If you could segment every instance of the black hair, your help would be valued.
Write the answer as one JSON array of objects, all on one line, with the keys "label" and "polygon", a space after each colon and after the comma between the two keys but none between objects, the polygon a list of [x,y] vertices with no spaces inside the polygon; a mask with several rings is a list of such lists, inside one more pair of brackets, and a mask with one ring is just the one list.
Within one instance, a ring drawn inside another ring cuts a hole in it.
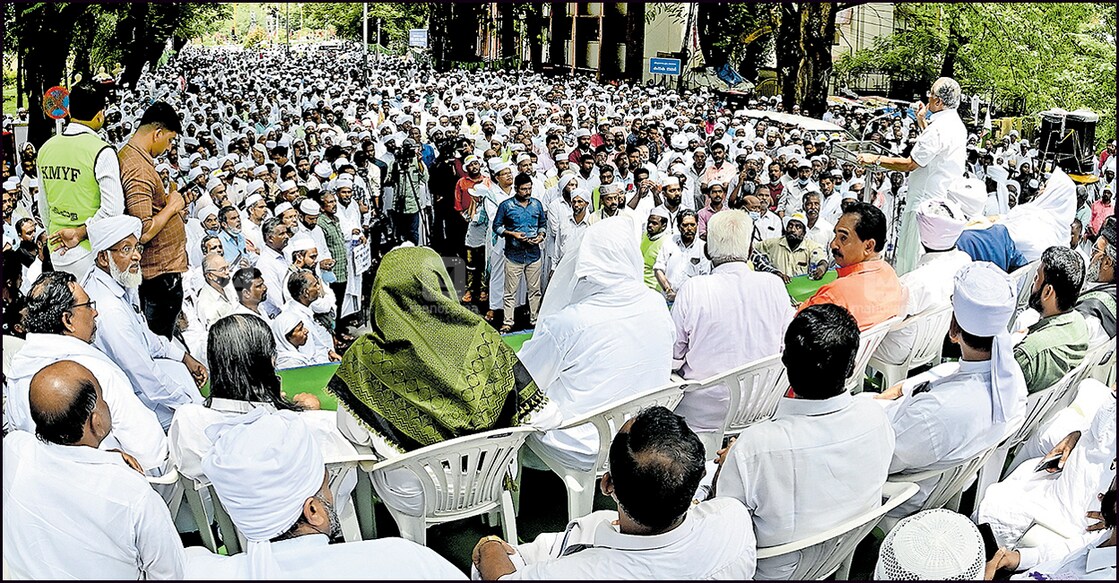
[{"label": "black hair", "polygon": [[844,392],[846,379],[853,373],[860,339],[860,332],[857,322],[846,308],[832,304],[821,304],[808,307],[796,315],[788,327],[784,339],[783,363],[787,370],[789,382],[798,396],[816,400],[834,397]]},{"label": "black hair", "polygon": [[884,249],[887,229],[885,214],[872,204],[864,202],[857,202],[844,210],[842,214],[854,214],[859,216],[855,226],[855,233],[861,241],[874,240],[874,252],[880,252]]},{"label": "black hair", "polygon": [[287,157],[288,152],[288,148],[285,146],[279,145],[274,148],[272,148],[271,155],[281,157]]},{"label": "black hair", "polygon": [[231,278],[234,289],[239,295],[245,290],[250,288],[255,280],[263,277],[259,269],[251,267],[238,269]]},{"label": "black hair", "polygon": [[157,101],[148,108],[143,115],[140,121],[139,126],[153,125],[158,128],[160,128],[180,134],[182,133],[181,119],[179,115],[170,104],[161,101]]},{"label": "black hair", "polygon": [[228,205],[221,208],[218,213],[219,221],[222,224],[227,224],[228,222],[226,215],[231,211],[238,212],[234,206]]},{"label": "black hair", "polygon": [[107,104],[107,92],[101,88],[90,84],[85,83],[77,85],[70,90],[69,99],[69,111],[71,119],[86,121],[92,120],[97,114],[105,109]]},{"label": "black hair", "polygon": [[656,406],[644,410],[634,417],[628,432],[618,432],[610,446],[609,459],[610,472],[619,506],[634,520],[645,527],[658,531],[668,528],[688,510],[700,481],[705,473],[705,457],[703,444],[682,417],[661,406]]},{"label": "black hair", "polygon": [[676,216],[676,221],[678,226],[682,226],[684,219],[690,217],[695,218],[698,222],[698,216],[695,210],[687,209],[681,209]]},{"label": "black hair", "polygon": [[[80,441],[84,433],[84,426],[89,419],[97,404],[97,389],[94,378],[90,374],[87,378],[74,379],[78,389],[73,400],[64,409],[48,412],[34,406],[30,407],[30,413],[35,426],[35,432],[40,441],[63,445],[71,445]],[[32,377],[31,383],[35,384],[35,378],[44,372],[41,370]]]},{"label": "black hair", "polygon": [[207,357],[210,368],[210,395],[205,402],[208,408],[215,397],[247,402],[268,403],[279,409],[298,410],[302,408],[283,399],[280,381],[276,374],[273,359],[276,354],[276,343],[270,328],[260,317],[246,314],[232,314],[216,321],[208,332],[207,345]]},{"label": "black hair", "polygon": [[638,174],[644,174],[647,178],[652,175],[649,170],[642,166],[640,166],[635,169],[633,169],[632,173],[635,179]]},{"label": "black hair", "polygon": [[1056,296],[1058,309],[1063,312],[1071,310],[1078,297],[1084,279],[1085,269],[1084,263],[1079,254],[1070,248],[1059,246],[1051,246],[1042,253],[1040,268],[1044,276],[1044,284],[1052,286]]},{"label": "black hair", "polygon": [[994,337],[987,337],[977,336],[967,332],[960,326],[954,314],[950,323],[949,332],[956,331],[960,334],[962,341],[972,348],[984,352],[991,352],[993,348]]},{"label": "black hair", "polygon": [[533,183],[530,175],[522,173],[516,176],[514,180],[514,185],[516,189],[523,185]]},{"label": "black hair", "polygon": [[25,328],[29,333],[62,334],[67,331],[62,321],[63,315],[73,309],[75,303],[75,294],[70,284],[77,284],[76,276],[64,271],[54,271],[41,274],[31,287],[27,296],[27,315],[24,321]]},{"label": "black hair", "polygon": [[298,302],[311,283],[310,278],[306,277],[309,275],[314,277],[314,273],[308,269],[304,268],[290,274],[287,281],[287,288],[291,298],[292,297]]},{"label": "black hair", "polygon": [[264,221],[261,230],[262,235],[266,241],[272,234],[276,227],[283,224],[283,222],[280,216],[276,215]]}]

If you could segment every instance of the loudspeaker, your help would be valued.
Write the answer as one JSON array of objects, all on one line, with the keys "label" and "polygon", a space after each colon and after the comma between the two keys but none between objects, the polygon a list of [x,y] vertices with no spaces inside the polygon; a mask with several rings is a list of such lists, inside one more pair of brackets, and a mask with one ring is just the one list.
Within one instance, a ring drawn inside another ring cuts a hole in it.
[{"label": "loudspeaker", "polygon": [[1044,159],[1052,160],[1067,173],[1088,174],[1094,172],[1094,138],[1095,128],[1099,118],[1096,114],[1082,110],[1071,112],[1057,109],[1041,113],[1041,126],[1038,136],[1038,148]]}]

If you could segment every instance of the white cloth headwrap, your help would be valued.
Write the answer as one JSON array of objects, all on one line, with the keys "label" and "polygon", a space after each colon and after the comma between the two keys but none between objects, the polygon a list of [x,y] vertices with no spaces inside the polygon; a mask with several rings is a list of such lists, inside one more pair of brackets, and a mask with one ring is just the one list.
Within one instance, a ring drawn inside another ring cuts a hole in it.
[{"label": "white cloth headwrap", "polygon": [[291,528],[303,513],[304,502],[321,491],[325,476],[325,466],[318,444],[303,420],[295,413],[288,411],[267,412],[264,408],[258,408],[230,420],[212,425],[205,431],[213,446],[203,457],[202,467],[233,522],[248,541],[247,553],[250,563],[250,579],[267,579],[283,577],[273,557],[270,540]]},{"label": "white cloth headwrap", "polygon": [[916,214],[920,237],[923,244],[931,250],[940,251],[951,249],[956,243],[966,224],[966,218],[962,209],[954,202],[940,198],[936,198],[925,201],[919,205]]},{"label": "white cloth headwrap", "polygon": [[1069,229],[1076,212],[1076,191],[1075,184],[1062,169],[1056,167],[1047,183],[1044,191],[1028,203],[1016,205],[1001,222],[1005,225],[1019,252],[1030,262],[1038,260],[1043,251],[1051,246],[1069,246]]},{"label": "white cloth headwrap", "polygon": [[991,262],[975,262],[962,267],[955,276],[952,304],[957,323],[965,331],[975,336],[994,339],[991,358],[992,410],[993,421],[1002,423],[1024,413],[1027,390],[1022,372],[1013,355],[1013,341],[1008,329],[1016,309],[1017,291],[1009,276]]},{"label": "white cloth headwrap", "polygon": [[654,293],[643,282],[644,265],[639,248],[639,240],[634,236],[635,226],[630,215],[622,215],[601,220],[587,228],[580,244],[570,258],[565,257],[552,277],[549,291],[540,308],[540,318],[559,312],[569,305],[582,302],[608,307],[619,313],[626,307],[641,305],[638,301],[645,292]]},{"label": "white cloth headwrap", "polygon": [[139,241],[142,231],[142,220],[130,215],[120,215],[87,223],[87,232],[91,246],[91,250],[94,255],[110,248],[130,235],[135,236]]}]

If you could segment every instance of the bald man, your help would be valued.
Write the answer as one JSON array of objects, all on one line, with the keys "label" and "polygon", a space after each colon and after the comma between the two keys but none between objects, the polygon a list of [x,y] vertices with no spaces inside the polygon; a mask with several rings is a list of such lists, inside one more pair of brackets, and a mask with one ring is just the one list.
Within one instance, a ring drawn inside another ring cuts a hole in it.
[{"label": "bald man", "polygon": [[167,507],[141,474],[134,459],[122,452],[97,449],[112,429],[112,417],[95,376],[87,368],[73,361],[65,360],[46,366],[31,379],[29,399],[37,435],[15,430],[3,440],[3,555],[13,578],[70,579],[91,577],[114,579],[182,579],[184,571],[184,552]]}]

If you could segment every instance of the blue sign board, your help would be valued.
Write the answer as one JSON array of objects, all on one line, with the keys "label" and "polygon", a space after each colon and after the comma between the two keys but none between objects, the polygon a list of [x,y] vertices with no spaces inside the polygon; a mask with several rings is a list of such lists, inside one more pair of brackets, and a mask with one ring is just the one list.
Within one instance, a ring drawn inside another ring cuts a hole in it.
[{"label": "blue sign board", "polygon": [[428,29],[409,29],[409,47],[428,48]]},{"label": "blue sign board", "polygon": [[650,74],[674,75],[680,75],[681,71],[681,60],[672,58],[658,58],[654,57],[649,59],[649,70]]}]

